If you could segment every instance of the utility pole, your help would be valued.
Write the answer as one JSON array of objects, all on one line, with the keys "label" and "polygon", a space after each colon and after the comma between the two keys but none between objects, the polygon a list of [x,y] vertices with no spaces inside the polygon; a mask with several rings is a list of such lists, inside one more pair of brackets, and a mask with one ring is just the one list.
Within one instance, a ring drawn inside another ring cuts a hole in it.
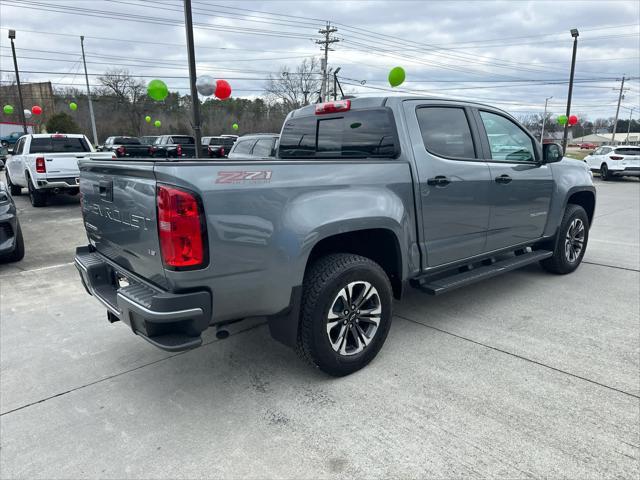
[{"label": "utility pole", "polygon": [[572,57],[568,95],[566,112],[567,122],[564,126],[562,148],[563,146],[563,154],[566,153],[568,132],[569,123],[568,122],[568,118],[570,115],[571,104],[573,84],[575,68],[576,57],[577,47],[577,41],[579,34],[578,29],[571,29],[570,33],[574,39]]},{"label": "utility pole", "polygon": [[196,69],[194,43],[192,15],[191,4],[191,0],[183,0],[184,4],[185,27],[186,31],[188,55],[190,86],[191,97],[192,101],[193,123],[193,127],[195,135],[195,157],[199,159],[201,151],[201,131],[199,105],[199,100],[196,85]]},{"label": "utility pole", "polygon": [[545,99],[544,115],[543,116],[542,128],[541,132],[540,141],[541,145],[543,143],[545,124],[546,123],[547,107],[548,101],[554,97],[552,96]]},{"label": "utility pole", "polygon": [[625,77],[623,76],[622,78],[619,95],[615,118],[613,126],[612,141],[611,145],[615,145],[615,136],[617,128],[617,124],[621,102],[623,95],[623,90],[625,81]]},{"label": "utility pole", "polygon": [[331,37],[331,34],[338,31],[336,27],[331,27],[330,22],[327,21],[326,28],[317,32],[325,36],[323,40],[316,40],[316,44],[323,45],[324,53],[324,57],[322,61],[322,78],[321,101],[326,101],[326,97],[328,96],[329,86],[329,80],[327,75],[328,67],[328,52],[333,49],[329,49],[330,44],[339,42],[339,39]]},{"label": "utility pole", "polygon": [[629,138],[632,116],[634,108],[631,108],[630,113],[628,125],[626,141],[626,144],[629,144]]},{"label": "utility pole", "polygon": [[84,36],[80,36],[81,42],[81,46],[85,77],[87,90],[87,95],[88,101],[91,120],[93,137],[94,141],[94,146],[98,146],[98,138],[97,133],[94,113],[93,108],[88,77],[85,56],[83,40],[84,42]]},{"label": "utility pole", "polygon": [[23,128],[24,134],[28,134],[25,115],[24,110],[24,104],[21,89],[18,66],[17,61],[14,43],[14,40],[16,36],[15,30],[9,30],[8,37],[11,41],[11,45],[16,78],[17,87],[19,99],[20,107],[20,117],[22,121]]}]

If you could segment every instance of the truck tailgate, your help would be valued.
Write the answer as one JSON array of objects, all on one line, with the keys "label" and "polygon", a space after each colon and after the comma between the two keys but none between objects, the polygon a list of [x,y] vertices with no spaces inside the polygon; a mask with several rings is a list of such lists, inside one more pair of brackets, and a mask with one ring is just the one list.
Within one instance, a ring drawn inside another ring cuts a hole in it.
[{"label": "truck tailgate", "polygon": [[78,152],[80,153],[46,153],[44,154],[47,177],[48,178],[70,177],[78,175],[78,161],[86,156],[87,154]]},{"label": "truck tailgate", "polygon": [[139,275],[160,286],[166,286],[157,230],[156,195],[156,181],[153,162],[112,161],[80,160],[80,190],[82,197],[82,209],[86,230],[91,244],[103,255],[128,271]]}]

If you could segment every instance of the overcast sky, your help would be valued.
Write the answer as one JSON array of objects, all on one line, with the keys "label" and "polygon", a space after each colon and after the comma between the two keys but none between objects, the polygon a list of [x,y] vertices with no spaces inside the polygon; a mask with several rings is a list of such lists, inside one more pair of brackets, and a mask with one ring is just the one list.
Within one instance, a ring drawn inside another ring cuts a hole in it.
[{"label": "overcast sky", "polygon": [[[549,111],[557,115],[565,112],[572,44],[570,28],[580,29],[572,113],[591,118],[614,116],[621,76],[632,77],[627,83],[620,118],[628,118],[631,106],[637,108],[633,118],[639,118],[640,88],[640,6],[639,1],[411,1],[224,1],[192,0],[198,73],[230,80],[235,96],[260,96],[268,74],[277,72],[282,65],[294,66],[307,56],[320,56],[319,31],[328,20],[338,29],[328,65],[340,68],[344,86],[360,94],[386,94],[388,70],[398,64],[405,68],[408,80],[399,88],[419,94],[471,99],[493,104],[516,114],[542,111],[546,97],[551,97]],[[0,0],[0,73],[6,81],[13,70],[7,29],[17,30],[16,44],[22,81],[52,81],[54,86],[83,85],[79,35],[84,35],[90,83],[97,84],[97,75],[112,67],[123,67],[147,81],[153,78],[164,79],[171,89],[188,93],[188,72],[181,0]]]}]

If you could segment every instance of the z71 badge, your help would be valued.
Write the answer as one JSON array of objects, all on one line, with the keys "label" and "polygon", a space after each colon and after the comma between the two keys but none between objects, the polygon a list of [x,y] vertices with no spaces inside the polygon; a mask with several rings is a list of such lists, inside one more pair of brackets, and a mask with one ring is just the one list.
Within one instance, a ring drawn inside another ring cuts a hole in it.
[{"label": "z71 badge", "polygon": [[272,171],[268,170],[263,171],[219,171],[215,184],[229,184],[249,182],[258,183],[266,183],[270,182],[272,175]]}]

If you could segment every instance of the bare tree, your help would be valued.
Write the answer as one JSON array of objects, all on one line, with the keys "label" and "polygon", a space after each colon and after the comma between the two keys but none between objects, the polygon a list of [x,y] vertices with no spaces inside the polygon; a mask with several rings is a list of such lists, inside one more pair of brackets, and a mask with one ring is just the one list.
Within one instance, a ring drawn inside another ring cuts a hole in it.
[{"label": "bare tree", "polygon": [[321,76],[319,70],[320,63],[317,58],[313,57],[312,58],[303,60],[292,73],[289,67],[281,67],[277,76],[269,75],[269,79],[265,87],[265,93],[269,101],[283,103],[287,109],[294,109],[309,104],[319,90],[321,85]]},{"label": "bare tree", "polygon": [[115,96],[117,100],[116,107],[117,110],[119,105],[123,105],[128,117],[131,130],[137,134],[141,133],[145,88],[145,84],[129,74],[128,70],[124,69],[114,69],[108,71],[103,75],[99,77],[99,80],[108,94]]}]

